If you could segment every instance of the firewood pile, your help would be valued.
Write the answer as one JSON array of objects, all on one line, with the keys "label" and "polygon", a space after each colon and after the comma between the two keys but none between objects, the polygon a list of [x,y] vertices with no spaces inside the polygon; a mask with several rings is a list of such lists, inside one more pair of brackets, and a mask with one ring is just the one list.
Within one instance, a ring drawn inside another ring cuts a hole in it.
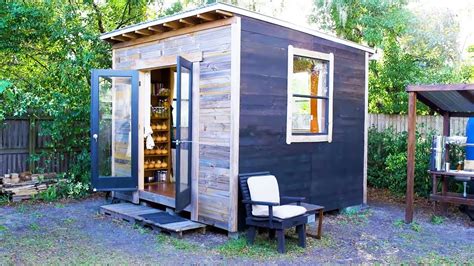
[{"label": "firewood pile", "polygon": [[50,186],[57,183],[56,173],[36,174],[32,174],[29,172],[24,172],[19,174],[17,173],[6,174],[0,177],[0,195],[6,195],[11,201],[16,202],[23,200],[30,199],[35,195],[45,190]]}]

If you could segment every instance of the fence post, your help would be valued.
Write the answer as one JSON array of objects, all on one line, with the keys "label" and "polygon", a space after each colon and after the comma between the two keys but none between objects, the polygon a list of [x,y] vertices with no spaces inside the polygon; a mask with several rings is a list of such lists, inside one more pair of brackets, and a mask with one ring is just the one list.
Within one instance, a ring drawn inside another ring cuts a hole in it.
[{"label": "fence post", "polygon": [[33,173],[35,172],[35,163],[33,159],[32,158],[36,153],[36,120],[32,115],[29,120],[29,167],[29,171]]}]

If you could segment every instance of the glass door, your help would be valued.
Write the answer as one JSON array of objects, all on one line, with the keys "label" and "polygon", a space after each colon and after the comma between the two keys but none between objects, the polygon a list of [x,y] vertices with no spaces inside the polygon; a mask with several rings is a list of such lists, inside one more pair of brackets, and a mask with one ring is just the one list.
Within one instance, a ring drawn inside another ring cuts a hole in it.
[{"label": "glass door", "polygon": [[177,57],[177,63],[176,109],[177,113],[176,118],[176,160],[175,179],[176,198],[175,209],[178,212],[184,210],[191,201],[191,174],[192,152],[192,78],[192,63],[179,56]]},{"label": "glass door", "polygon": [[100,70],[92,70],[91,83],[92,87],[91,92],[91,163],[92,185],[94,191],[132,191],[137,190],[138,186],[138,71]]}]

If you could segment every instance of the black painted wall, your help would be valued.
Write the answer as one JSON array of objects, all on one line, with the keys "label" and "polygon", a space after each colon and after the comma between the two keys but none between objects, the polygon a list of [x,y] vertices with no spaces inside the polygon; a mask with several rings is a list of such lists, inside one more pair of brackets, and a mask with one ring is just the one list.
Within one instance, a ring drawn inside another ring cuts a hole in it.
[{"label": "black painted wall", "polygon": [[[291,196],[305,196],[309,202],[325,206],[327,210],[331,210],[361,204],[363,200],[364,111],[365,69],[365,52],[300,32],[250,18],[242,17],[240,128],[239,173],[269,170],[278,178],[281,194]],[[300,143],[286,144],[287,88],[287,49],[290,44],[294,47],[327,53],[334,53],[334,62],[333,139],[332,143],[323,142],[315,143]]]}]

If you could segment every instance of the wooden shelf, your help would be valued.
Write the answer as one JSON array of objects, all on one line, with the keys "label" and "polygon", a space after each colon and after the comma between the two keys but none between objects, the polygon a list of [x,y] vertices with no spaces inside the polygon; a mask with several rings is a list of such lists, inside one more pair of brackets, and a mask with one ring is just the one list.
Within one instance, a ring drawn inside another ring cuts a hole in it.
[{"label": "wooden shelf", "polygon": [[152,120],[167,120],[170,118],[168,117],[158,117],[156,118],[154,117],[149,118]]},{"label": "wooden shelf", "polygon": [[145,157],[168,157],[168,154],[148,154],[150,155],[145,155]]},{"label": "wooden shelf", "polygon": [[164,167],[166,168],[145,168],[145,171],[151,171],[164,170],[168,170],[168,167]]}]

